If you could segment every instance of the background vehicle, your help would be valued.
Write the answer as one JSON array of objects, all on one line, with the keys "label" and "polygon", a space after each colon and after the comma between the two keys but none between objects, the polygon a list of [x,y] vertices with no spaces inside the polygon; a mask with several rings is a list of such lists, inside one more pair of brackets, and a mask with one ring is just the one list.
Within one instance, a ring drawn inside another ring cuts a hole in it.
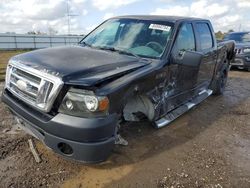
[{"label": "background vehicle", "polygon": [[121,120],[132,121],[139,121],[141,117],[146,117],[157,128],[163,127],[205,99],[212,94],[222,94],[226,85],[229,63],[234,57],[234,42],[230,41],[217,44],[211,23],[207,20],[194,18],[159,16],[123,16],[113,18],[103,23],[84,38],[79,46],[51,48],[25,53],[12,58],[9,63],[6,76],[6,85],[3,95],[3,101],[20,117],[29,124],[24,124],[33,134],[56,152],[68,158],[88,162],[97,162],[105,160],[109,155],[115,143],[125,143],[119,134],[119,124]]},{"label": "background vehicle", "polygon": [[236,46],[235,50],[236,56],[235,60],[231,62],[232,67],[236,67],[239,69],[244,69],[250,71],[250,32],[233,32],[228,34],[224,37],[224,41],[229,40],[233,40],[236,42]]}]

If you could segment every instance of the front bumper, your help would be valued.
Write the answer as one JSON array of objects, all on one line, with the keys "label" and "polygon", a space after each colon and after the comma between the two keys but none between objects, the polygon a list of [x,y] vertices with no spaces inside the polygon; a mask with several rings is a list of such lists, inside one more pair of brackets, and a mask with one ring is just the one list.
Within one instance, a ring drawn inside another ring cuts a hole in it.
[{"label": "front bumper", "polygon": [[79,161],[91,163],[100,162],[106,160],[110,154],[112,150],[115,140],[115,132],[118,119],[116,114],[110,115],[103,118],[96,118],[90,119],[86,118],[74,117],[60,113],[55,116],[51,116],[42,113],[28,106],[24,103],[16,98],[9,92],[5,89],[2,96],[2,101],[7,104],[12,111],[23,120],[28,123],[25,126],[32,134],[44,143],[50,148],[57,153],[67,158],[73,159]]},{"label": "front bumper", "polygon": [[247,54],[237,54],[234,61],[232,63],[231,61],[231,66],[234,67],[236,67],[244,69],[250,69],[250,55],[249,53]]}]

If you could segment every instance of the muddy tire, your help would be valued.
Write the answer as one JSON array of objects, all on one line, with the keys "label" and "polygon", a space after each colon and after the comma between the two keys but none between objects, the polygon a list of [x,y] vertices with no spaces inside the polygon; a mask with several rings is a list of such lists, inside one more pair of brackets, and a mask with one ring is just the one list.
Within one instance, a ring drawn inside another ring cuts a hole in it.
[{"label": "muddy tire", "polygon": [[223,70],[225,71],[221,71],[220,74],[220,75],[215,84],[213,90],[213,94],[216,95],[222,95],[224,93],[227,81],[228,75],[228,74],[227,70]]}]

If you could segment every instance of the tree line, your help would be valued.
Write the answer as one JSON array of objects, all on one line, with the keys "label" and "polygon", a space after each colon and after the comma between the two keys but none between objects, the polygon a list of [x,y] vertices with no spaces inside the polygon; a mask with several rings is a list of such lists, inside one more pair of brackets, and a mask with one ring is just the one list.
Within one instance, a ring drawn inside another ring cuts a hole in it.
[{"label": "tree line", "polygon": [[223,40],[224,36],[228,33],[233,32],[235,31],[233,29],[229,29],[231,30],[228,30],[228,32],[224,32],[224,33],[221,31],[215,32],[215,35],[218,40]]}]

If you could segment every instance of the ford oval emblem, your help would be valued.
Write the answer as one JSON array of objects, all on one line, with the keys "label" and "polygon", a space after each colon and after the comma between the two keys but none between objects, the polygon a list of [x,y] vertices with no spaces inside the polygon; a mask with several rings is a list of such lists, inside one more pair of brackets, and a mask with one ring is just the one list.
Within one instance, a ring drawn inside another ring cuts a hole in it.
[{"label": "ford oval emblem", "polygon": [[22,80],[18,80],[16,83],[18,89],[22,91],[26,91],[27,89],[27,83],[26,82]]}]

